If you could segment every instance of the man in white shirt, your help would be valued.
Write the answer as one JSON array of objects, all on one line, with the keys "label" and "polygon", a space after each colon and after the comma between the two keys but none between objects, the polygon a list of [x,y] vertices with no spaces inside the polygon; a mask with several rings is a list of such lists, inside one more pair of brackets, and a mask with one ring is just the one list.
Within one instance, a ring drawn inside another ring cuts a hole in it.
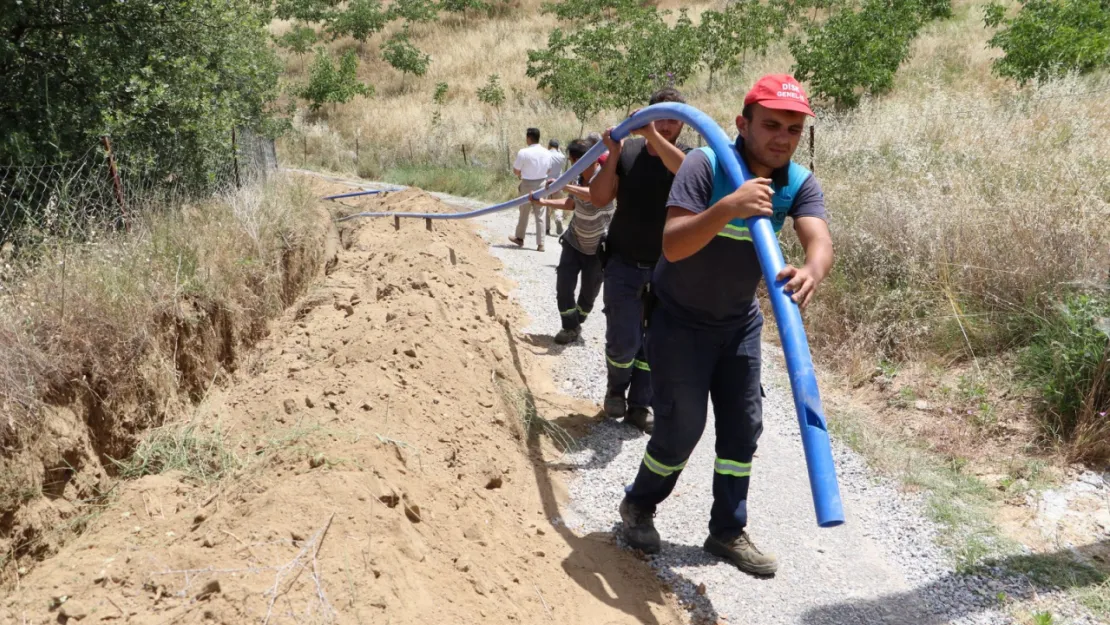
[{"label": "man in white shirt", "polygon": [[[528,128],[526,132],[527,147],[517,152],[513,167],[514,172],[520,180],[518,191],[522,195],[541,189],[546,182],[548,172],[551,167],[551,154],[540,143],[540,131],[536,128]],[[545,208],[537,203],[523,204],[519,209],[519,216],[515,234],[508,239],[518,246],[523,248],[529,212],[534,216],[536,230],[537,250],[542,252],[544,248],[545,224],[544,219]]]},{"label": "man in white shirt", "polygon": [[[560,144],[557,139],[551,138],[548,143],[548,151],[551,158],[551,164],[547,176],[549,185],[551,180],[558,178],[562,174],[566,161],[566,157],[560,152]],[[546,234],[550,237],[552,221],[554,221],[556,226],[556,236],[561,235],[563,231],[562,215],[558,210],[546,210]],[[553,200],[563,199],[563,192],[556,192],[547,197]]]}]

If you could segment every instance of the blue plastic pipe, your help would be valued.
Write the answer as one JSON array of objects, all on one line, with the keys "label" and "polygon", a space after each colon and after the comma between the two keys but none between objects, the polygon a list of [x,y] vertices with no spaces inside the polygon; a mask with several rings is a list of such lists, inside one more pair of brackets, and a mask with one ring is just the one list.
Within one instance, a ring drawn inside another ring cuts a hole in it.
[{"label": "blue plastic pipe", "polygon": [[326,200],[334,200],[346,198],[370,195],[379,194],[385,191],[383,190],[362,190],[360,191],[326,196],[321,199]]},{"label": "blue plastic pipe", "polygon": [[[820,527],[836,527],[845,521],[831,450],[830,442],[806,335],[798,307],[785,290],[785,281],[775,280],[785,263],[770,220],[764,216],[746,220],[766,280],[790,379],[817,520]],[[677,119],[689,125],[706,139],[733,186],[738,187],[751,176],[736,152],[732,141],[712,118],[691,106],[677,103],[663,103],[644,108],[613,129],[612,136],[619,141],[636,129],[658,119]],[[360,213],[343,218],[392,216],[431,219],[466,219],[513,208],[530,202],[526,195],[509,201],[482,209],[458,213]],[[599,142],[551,185],[533,194],[536,198],[547,197],[575,179],[606,150]]]}]

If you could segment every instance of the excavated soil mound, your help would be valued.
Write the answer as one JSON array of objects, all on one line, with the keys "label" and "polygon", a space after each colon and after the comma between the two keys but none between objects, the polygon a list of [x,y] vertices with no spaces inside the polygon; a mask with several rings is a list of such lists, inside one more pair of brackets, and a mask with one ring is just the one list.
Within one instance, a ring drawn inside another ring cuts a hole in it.
[{"label": "excavated soil mound", "polygon": [[[613,546],[609,533],[577,538],[560,521],[561,484],[547,467],[560,452],[541,431],[558,424],[574,431],[596,417],[597,407],[555,395],[518,328],[523,322],[482,240],[463,222],[437,222],[430,232],[423,222],[362,219],[341,224],[341,248],[322,279],[274,325],[236,384],[211,395],[192,420],[193,432],[216,432],[238,467],[229,478],[202,483],[186,469],[121,482],[81,536],[0,592],[0,623],[83,622],[172,623],[579,623],[584,624],[681,623],[681,618],[645,563]],[[357,210],[454,211],[418,190],[359,200]],[[318,183],[321,192],[343,189]]]}]

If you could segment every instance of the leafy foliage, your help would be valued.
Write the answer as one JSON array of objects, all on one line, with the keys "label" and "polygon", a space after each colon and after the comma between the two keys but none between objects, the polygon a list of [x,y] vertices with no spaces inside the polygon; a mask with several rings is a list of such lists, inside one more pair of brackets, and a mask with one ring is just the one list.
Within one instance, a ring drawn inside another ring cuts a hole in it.
[{"label": "leafy foliage", "polygon": [[333,38],[349,36],[361,42],[365,42],[376,33],[381,31],[389,21],[390,13],[383,9],[381,0],[351,0],[344,11],[339,12],[332,16],[327,28]]},{"label": "leafy foliage", "polygon": [[482,12],[487,11],[491,8],[491,4],[484,0],[442,0],[440,6],[444,11],[466,15],[472,12]]},{"label": "leafy foliage", "polygon": [[449,87],[446,82],[439,82],[436,86],[433,96],[433,102],[438,105],[441,105],[445,103]]},{"label": "leafy foliage", "polygon": [[500,79],[498,74],[491,74],[488,78],[486,84],[477,90],[477,96],[480,101],[497,109],[501,107],[505,101],[505,93],[500,84]]},{"label": "leafy foliage", "polygon": [[321,22],[330,18],[334,13],[335,7],[339,5],[340,0],[275,0],[273,9],[275,17],[286,20],[294,19],[306,22]]},{"label": "leafy foliage", "polygon": [[1004,52],[1004,56],[994,62],[994,70],[997,74],[1017,79],[1023,83],[1033,80],[1041,81],[1070,72],[1087,73],[1110,65],[1110,3],[1105,0],[1024,0],[1020,11],[1013,17],[1007,19],[1004,7],[996,3],[988,6],[984,22],[990,27],[1002,27],[988,43]]},{"label": "leafy foliage", "polygon": [[275,39],[276,44],[281,47],[288,49],[299,56],[305,55],[317,41],[318,37],[315,29],[304,24],[296,24],[287,32]]},{"label": "leafy foliage", "polygon": [[775,35],[781,35],[787,23],[788,14],[785,8],[762,3],[757,0],[736,0],[727,5],[723,11],[710,10],[703,12],[697,31],[697,41],[701,51],[701,60],[709,72],[709,90],[713,87],[714,76],[719,72],[740,66],[749,51],[756,55],[764,55],[770,42]]},{"label": "leafy foliage", "polygon": [[424,23],[433,21],[437,18],[439,10],[439,5],[433,0],[394,0],[389,10],[390,19],[403,19],[409,22],[416,23]]},{"label": "leafy foliage", "polygon": [[0,13],[0,73],[6,82],[0,93],[0,161],[11,162],[29,158],[57,159],[87,152],[100,134],[111,134],[116,146],[153,175],[174,173],[176,179],[205,185],[208,172],[230,159],[229,139],[233,126],[266,129],[271,121],[269,107],[277,97],[280,68],[266,29],[271,16],[251,0],[181,0],[170,3],[88,0],[79,3],[9,2]]},{"label": "leafy foliage", "polygon": [[609,107],[629,108],[646,100],[660,86],[681,85],[694,73],[701,58],[696,28],[685,12],[680,13],[673,28],[663,20],[669,14],[630,0],[605,0],[594,6],[580,0],[569,0],[558,5],[551,5],[546,9],[561,16],[574,16],[575,26],[568,32],[558,28],[549,35],[547,49],[530,50],[527,75],[536,79],[539,87],[548,90],[554,104],[573,112],[582,123],[599,110]]},{"label": "leafy foliage", "polygon": [[1047,433],[1056,438],[1066,440],[1074,435],[1083,421],[1094,421],[1103,426],[1108,425],[1107,413],[1110,409],[1110,294],[1103,292],[1092,294],[1073,294],[1064,299],[1054,313],[1042,319],[1024,358],[1024,366],[1041,390],[1043,402],[1043,422]]},{"label": "leafy foliage", "polygon": [[403,73],[403,79],[409,73],[422,77],[426,72],[431,58],[419,50],[416,46],[411,43],[407,26],[402,30],[394,33],[383,46],[383,56],[390,65]]},{"label": "leafy foliage", "polygon": [[866,0],[859,11],[844,9],[834,14],[823,24],[811,24],[805,28],[805,39],[794,37],[789,44],[795,59],[794,74],[798,79],[810,83],[810,93],[819,98],[832,100],[840,107],[854,107],[863,93],[882,94],[892,87],[897,69],[909,54],[910,46],[922,23],[922,7],[916,0]]},{"label": "leafy foliage", "polygon": [[372,88],[358,80],[357,73],[358,60],[354,51],[349,50],[343,56],[337,69],[328,52],[322,47],[318,47],[316,59],[311,69],[309,81],[300,91],[299,95],[310,103],[310,107],[315,111],[327,103],[336,104],[348,102],[357,95],[367,96],[372,94]]}]

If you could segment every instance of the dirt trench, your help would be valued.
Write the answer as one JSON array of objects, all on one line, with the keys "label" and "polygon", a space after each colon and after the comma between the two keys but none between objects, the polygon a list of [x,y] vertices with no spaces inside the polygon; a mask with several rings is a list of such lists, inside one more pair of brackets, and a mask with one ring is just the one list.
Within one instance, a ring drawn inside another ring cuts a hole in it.
[{"label": "dirt trench", "polygon": [[[369,219],[350,222],[339,231],[341,246],[323,277],[272,326],[233,385],[210,391],[190,421],[198,430],[213,431],[239,461],[231,478],[205,484],[177,471],[122,481],[84,523],[83,532],[2,590],[0,623],[80,622],[343,623],[681,623],[684,619],[645,563],[614,547],[609,533],[578,537],[561,523],[559,507],[565,491],[546,461],[561,453],[536,413],[574,434],[597,417],[597,406],[557,395],[517,330],[524,320],[483,241],[464,223],[437,222],[429,231],[423,222]],[[453,210],[415,189],[349,203],[350,210]]]}]

